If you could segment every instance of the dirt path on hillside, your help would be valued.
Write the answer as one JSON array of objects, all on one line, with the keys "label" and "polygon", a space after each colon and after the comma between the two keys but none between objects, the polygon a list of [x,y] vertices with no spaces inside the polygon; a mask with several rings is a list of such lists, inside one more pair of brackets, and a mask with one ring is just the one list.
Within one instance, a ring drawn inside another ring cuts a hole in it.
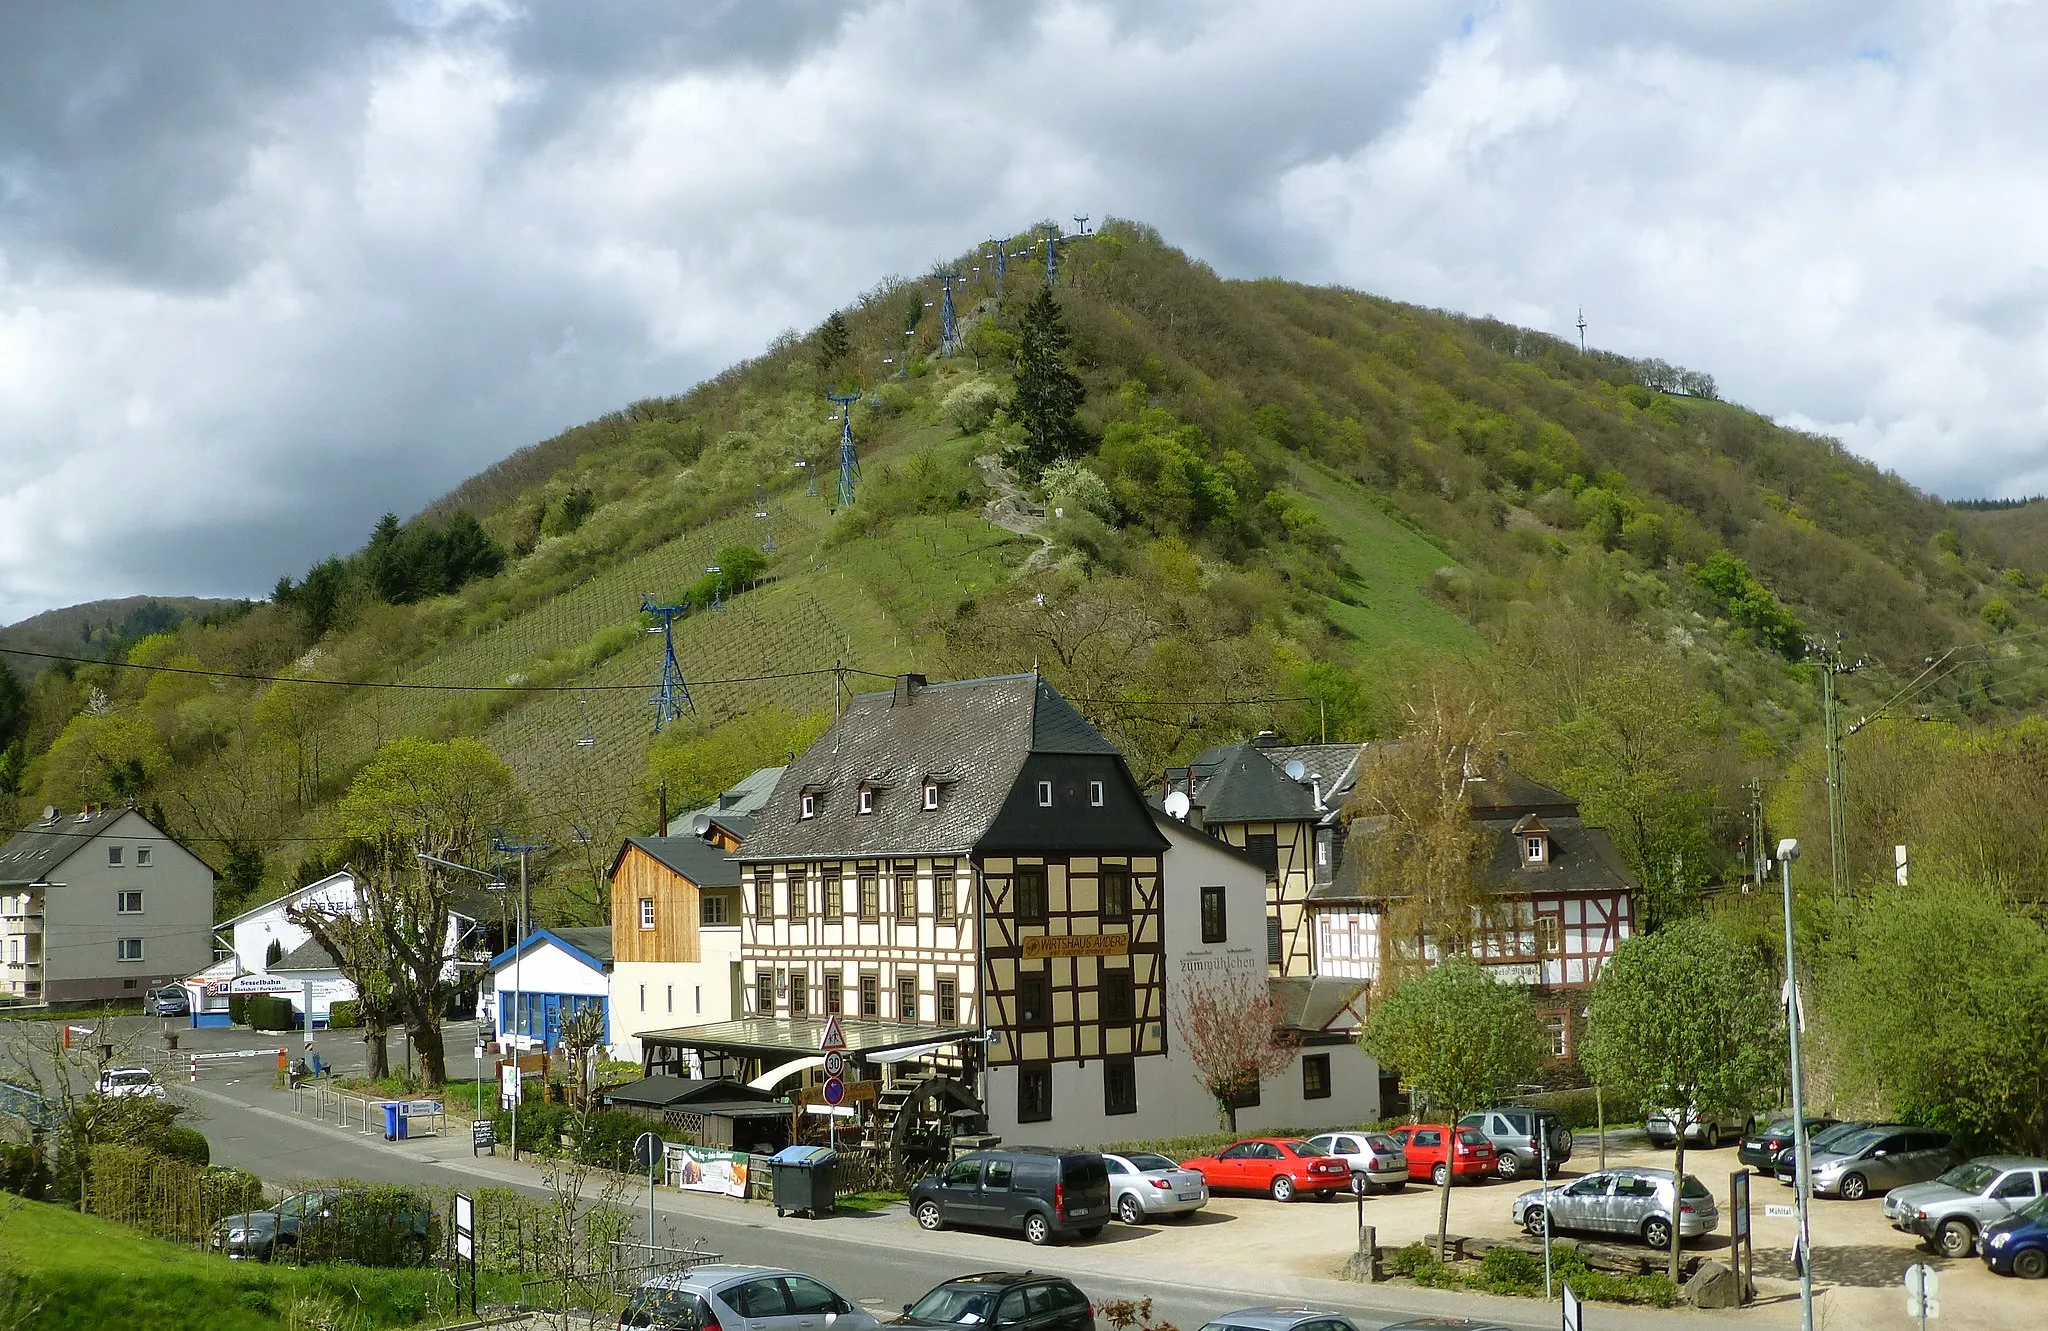
[{"label": "dirt path on hillside", "polygon": [[985,482],[996,494],[984,505],[981,515],[985,521],[1018,534],[1038,538],[1042,546],[1028,558],[1020,571],[1027,572],[1050,564],[1052,559],[1052,541],[1042,533],[1047,510],[1034,504],[1013,473],[996,454],[986,454],[975,459]]}]

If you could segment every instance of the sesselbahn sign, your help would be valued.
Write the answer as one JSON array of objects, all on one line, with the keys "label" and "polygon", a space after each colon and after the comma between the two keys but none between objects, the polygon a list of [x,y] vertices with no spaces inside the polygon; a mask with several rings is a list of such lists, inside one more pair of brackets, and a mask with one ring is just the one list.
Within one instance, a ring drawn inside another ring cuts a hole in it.
[{"label": "sesselbahn sign", "polygon": [[1116,956],[1127,955],[1130,949],[1130,935],[1126,933],[1028,936],[1022,940],[1022,958],[1029,959]]}]

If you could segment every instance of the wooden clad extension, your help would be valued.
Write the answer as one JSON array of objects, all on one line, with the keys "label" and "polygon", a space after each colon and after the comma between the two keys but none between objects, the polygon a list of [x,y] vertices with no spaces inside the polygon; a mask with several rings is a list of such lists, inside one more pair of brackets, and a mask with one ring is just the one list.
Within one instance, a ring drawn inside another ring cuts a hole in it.
[{"label": "wooden clad extension", "polygon": [[[611,875],[614,960],[618,962],[698,962],[701,958],[699,926],[702,896],[697,885],[663,864],[637,845],[627,844]],[[653,900],[652,928],[642,928],[642,899]]]}]

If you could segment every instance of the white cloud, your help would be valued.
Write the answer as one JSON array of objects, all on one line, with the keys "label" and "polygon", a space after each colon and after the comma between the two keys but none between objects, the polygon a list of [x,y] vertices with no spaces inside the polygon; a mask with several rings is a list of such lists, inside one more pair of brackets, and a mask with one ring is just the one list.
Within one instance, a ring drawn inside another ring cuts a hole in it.
[{"label": "white cloud", "polygon": [[[2048,197],[2043,18],[2022,5],[1518,3],[1357,5],[1328,0],[1060,0],[998,9],[920,0],[577,11],[396,0],[390,14],[281,35],[194,26],[132,34],[138,19],[72,9],[14,41],[0,25],[0,620],[69,600],[134,591],[255,593],[524,443],[641,395],[677,391],[894,272],[915,272],[993,232],[1080,212],[1142,218],[1228,273],[1331,281],[1567,332],[1582,303],[1598,344],[1709,370],[1730,396],[1845,441],[1921,483],[1951,491],[2048,489]],[[52,98],[13,73],[93,92]],[[162,57],[180,39],[206,48],[207,60]]]}]

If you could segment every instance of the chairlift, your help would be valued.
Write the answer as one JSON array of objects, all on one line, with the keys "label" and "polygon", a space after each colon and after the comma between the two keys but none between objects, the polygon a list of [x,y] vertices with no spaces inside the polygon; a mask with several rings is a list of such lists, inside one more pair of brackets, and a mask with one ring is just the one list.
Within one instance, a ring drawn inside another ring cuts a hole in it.
[{"label": "chairlift", "polygon": [[[597,741],[589,719],[587,700],[579,695],[578,701],[583,723],[582,733],[574,742],[576,747],[586,749],[595,749]],[[658,632],[659,630],[650,629],[649,632]]]},{"label": "chairlift", "polygon": [[577,844],[586,846],[592,844],[592,837],[585,827],[579,824],[573,827],[572,834],[572,840]]}]

